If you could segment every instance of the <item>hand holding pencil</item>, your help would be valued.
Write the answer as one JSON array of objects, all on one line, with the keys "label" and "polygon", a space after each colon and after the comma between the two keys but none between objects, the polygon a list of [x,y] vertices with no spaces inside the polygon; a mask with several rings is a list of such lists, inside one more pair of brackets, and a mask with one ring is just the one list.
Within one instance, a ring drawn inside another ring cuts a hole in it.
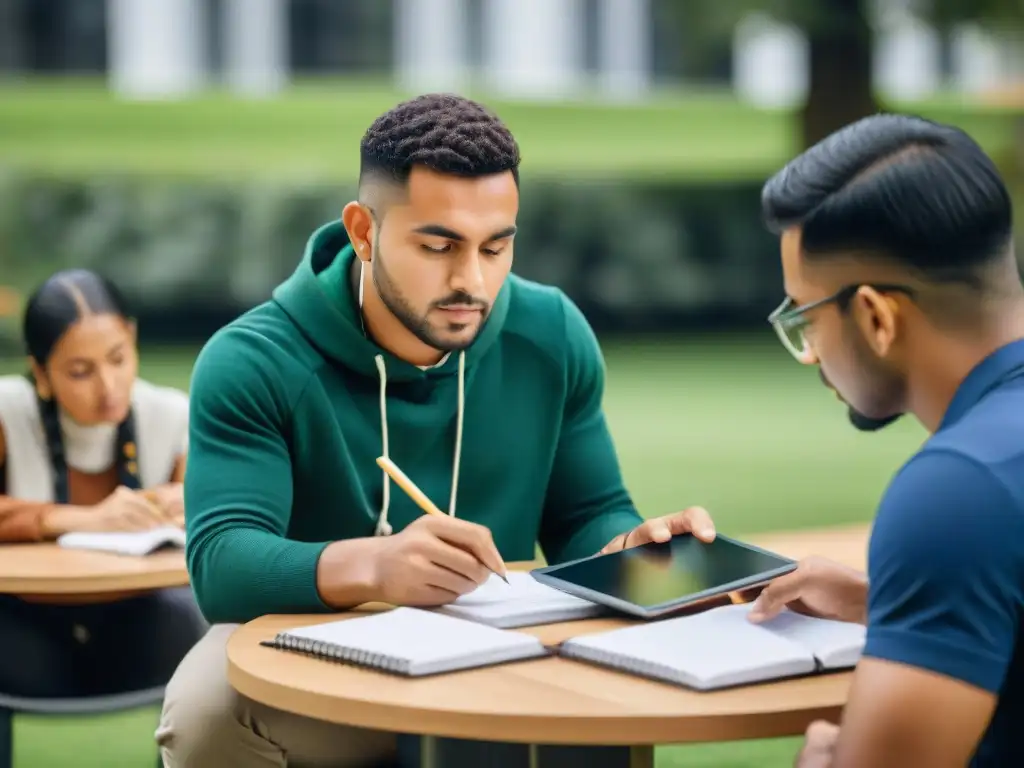
[{"label": "hand holding pencil", "polygon": [[[389,458],[382,456],[377,459],[378,464],[389,476],[426,514],[444,518],[451,518],[442,512]],[[480,542],[483,550],[480,554],[482,563],[508,584],[505,565],[490,536],[489,530],[480,526],[475,526],[487,532],[485,541]]]},{"label": "hand holding pencil", "polygon": [[412,481],[390,460],[382,456],[376,461],[394,481],[426,513],[399,533],[380,540],[375,566],[377,587],[383,601],[397,605],[441,605],[471,591],[488,579],[492,573],[507,581],[505,565],[487,528],[478,524],[452,517],[440,511]]}]

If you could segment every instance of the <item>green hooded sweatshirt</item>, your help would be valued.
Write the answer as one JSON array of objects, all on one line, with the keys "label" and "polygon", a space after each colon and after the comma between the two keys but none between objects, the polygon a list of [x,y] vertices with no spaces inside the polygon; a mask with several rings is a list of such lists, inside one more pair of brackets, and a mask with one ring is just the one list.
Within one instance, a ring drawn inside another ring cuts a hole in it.
[{"label": "green hooded sweatshirt", "polygon": [[316,588],[317,560],[330,541],[398,532],[423,513],[376,465],[377,456],[388,455],[442,510],[488,527],[505,561],[532,560],[538,541],[549,563],[589,556],[641,521],[625,488],[603,413],[604,363],[595,337],[580,310],[559,290],[509,276],[475,342],[465,350],[426,370],[396,358],[366,337],[348,276],[354,256],[343,227],[335,221],[314,232],[298,270],[263,303],[216,332],[198,356],[191,381],[189,453],[185,485],[188,567],[198,602],[210,622],[243,622],[264,614],[328,611]]}]

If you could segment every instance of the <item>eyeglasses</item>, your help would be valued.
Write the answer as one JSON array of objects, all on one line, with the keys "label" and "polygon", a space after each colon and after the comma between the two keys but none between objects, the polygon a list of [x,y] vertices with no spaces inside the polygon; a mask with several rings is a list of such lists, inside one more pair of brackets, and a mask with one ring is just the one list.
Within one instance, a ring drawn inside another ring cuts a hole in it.
[{"label": "eyeglasses", "polygon": [[897,284],[852,284],[843,287],[828,297],[802,305],[797,305],[788,295],[784,300],[768,317],[768,321],[773,327],[785,347],[799,362],[808,363],[814,359],[814,353],[806,337],[806,330],[810,322],[805,314],[809,311],[834,302],[841,311],[845,311],[853,297],[861,287],[869,287],[881,292],[901,292],[912,298],[915,292],[910,287]]}]

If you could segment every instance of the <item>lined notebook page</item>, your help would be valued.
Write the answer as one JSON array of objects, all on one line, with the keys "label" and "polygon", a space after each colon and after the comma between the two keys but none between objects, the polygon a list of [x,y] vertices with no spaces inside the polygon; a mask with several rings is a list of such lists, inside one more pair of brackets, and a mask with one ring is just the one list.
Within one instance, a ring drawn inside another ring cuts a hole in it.
[{"label": "lined notebook page", "polygon": [[604,614],[605,610],[602,606],[555,589],[539,582],[528,573],[518,572],[508,572],[509,584],[505,584],[498,576],[492,574],[489,579],[472,592],[462,595],[452,603],[438,609],[440,612],[501,628],[510,628],[574,620]]},{"label": "lined notebook page", "polygon": [[181,548],[185,547],[185,532],[180,528],[170,526],[137,532],[74,532],[61,535],[57,540],[58,546],[74,549],[88,549],[128,555],[142,556],[166,547]]},{"label": "lined notebook page", "polygon": [[733,605],[709,610],[695,615],[656,621],[638,626],[575,638],[562,644],[560,653],[636,674],[704,690],[810,673],[817,669],[812,652],[783,636],[747,621],[748,605]]},{"label": "lined notebook page", "polygon": [[285,647],[340,661],[344,661],[412,676],[431,674],[548,655],[547,651],[538,639],[530,635],[499,629],[426,610],[402,607],[368,616],[299,628],[280,633],[276,638]]}]

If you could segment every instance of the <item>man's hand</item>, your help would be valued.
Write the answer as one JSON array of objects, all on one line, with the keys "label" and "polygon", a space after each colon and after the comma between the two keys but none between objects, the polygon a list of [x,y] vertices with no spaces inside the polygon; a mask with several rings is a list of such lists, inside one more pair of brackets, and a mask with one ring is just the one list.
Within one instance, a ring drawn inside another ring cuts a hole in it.
[{"label": "man's hand", "polygon": [[798,612],[824,618],[866,624],[868,582],[865,574],[841,564],[819,557],[810,557],[800,562],[796,570],[774,580],[763,589],[751,608],[749,617],[752,621],[761,622],[774,617],[785,607]]},{"label": "man's hand", "polygon": [[830,768],[832,762],[835,746],[838,740],[840,730],[838,726],[828,722],[819,720],[812,723],[808,728],[805,735],[805,742],[795,761],[795,768]]},{"label": "man's hand", "polygon": [[690,507],[684,511],[648,520],[626,533],[616,537],[603,548],[599,554],[606,554],[653,542],[663,543],[668,541],[674,536],[685,534],[692,534],[705,543],[709,543],[714,540],[716,532],[709,513],[701,507]]},{"label": "man's hand", "polygon": [[324,603],[336,609],[345,609],[369,602],[383,602],[398,606],[435,606],[449,603],[461,595],[470,592],[489,578],[492,570],[504,574],[504,565],[488,529],[484,526],[448,516],[422,515],[399,533],[385,537],[370,537],[336,541],[327,546],[318,560],[316,578],[317,591]]},{"label": "man's hand", "polygon": [[494,543],[489,529],[481,525],[448,516],[423,515],[396,535],[378,539],[378,549],[373,559],[371,581],[377,599],[394,605],[429,606],[445,604],[474,589],[488,579],[492,570],[504,574],[503,561]]}]

